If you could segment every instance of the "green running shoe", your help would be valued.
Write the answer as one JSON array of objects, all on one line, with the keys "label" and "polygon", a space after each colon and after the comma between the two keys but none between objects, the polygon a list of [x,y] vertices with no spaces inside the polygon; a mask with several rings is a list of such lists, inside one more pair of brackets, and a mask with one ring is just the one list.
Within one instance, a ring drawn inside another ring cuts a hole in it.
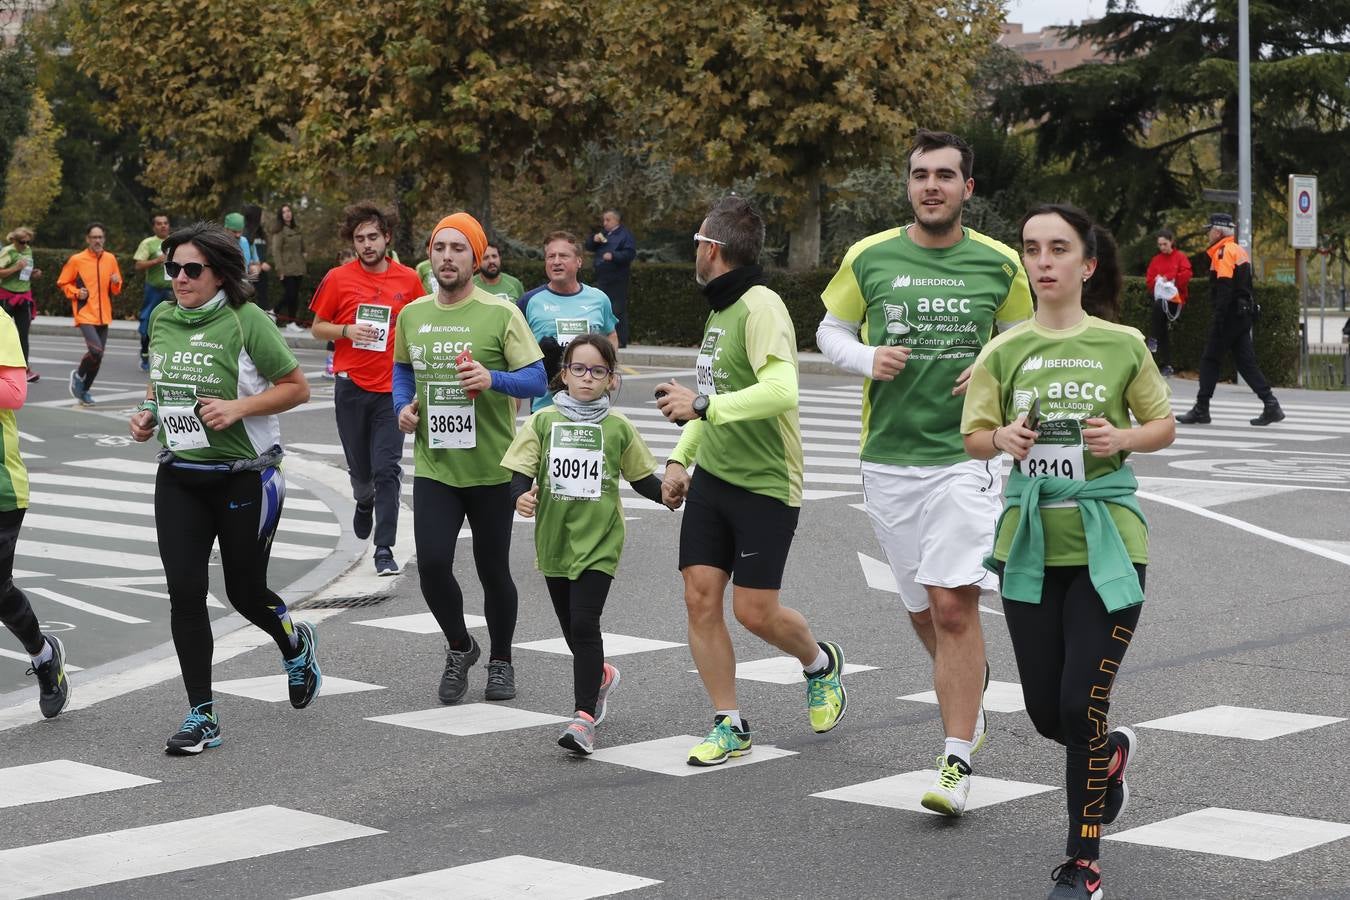
[{"label": "green running shoe", "polygon": [[836,726],[844,715],[847,705],[847,694],[842,682],[844,655],[839,645],[833,642],[820,642],[819,646],[825,651],[831,662],[826,670],[815,675],[806,674],[807,700],[810,722],[814,731],[818,733],[828,732]]},{"label": "green running shoe", "polygon": [[727,716],[717,716],[714,727],[703,741],[691,749],[687,761],[689,765],[706,767],[724,764],[728,759],[747,755],[751,752],[752,744],[748,720],[743,720],[743,730],[734,729]]}]

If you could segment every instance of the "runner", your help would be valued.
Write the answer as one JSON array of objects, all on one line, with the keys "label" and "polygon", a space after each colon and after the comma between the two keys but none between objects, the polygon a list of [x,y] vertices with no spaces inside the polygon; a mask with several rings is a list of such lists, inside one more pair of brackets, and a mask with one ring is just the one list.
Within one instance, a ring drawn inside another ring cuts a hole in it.
[{"label": "runner", "polygon": [[211,689],[213,638],[206,600],[211,546],[218,542],[227,596],[234,609],[273,638],[282,653],[292,707],[305,708],[319,692],[322,677],[316,659],[317,635],[310,622],[293,623],[283,600],[267,586],[267,566],[285,495],[278,414],[306,402],[310,390],[294,356],[267,315],[253,303],[237,241],[218,225],[199,223],[172,233],[164,242],[165,269],[173,284],[176,302],[161,304],[152,314],[150,328],[151,369],[147,398],[129,420],[132,438],[144,442],[157,433],[162,444],[155,490],[155,512],[159,549],[170,593],[172,634],[191,708],[180,729],[167,740],[165,751],[173,755],[195,754],[221,743],[221,728]]},{"label": "runner", "polygon": [[[797,345],[792,322],[780,297],[766,287],[759,261],[764,239],[764,221],[746,199],[730,196],[714,205],[696,235],[696,276],[711,307],[696,367],[697,393],[673,380],[658,386],[658,409],[672,422],[685,423],[681,439],[667,462],[662,497],[672,510],[688,499],[680,531],[679,564],[684,583],[691,653],[715,711],[714,726],[705,740],[691,749],[687,761],[694,766],[713,766],[752,752],[752,732],[738,705],[735,682],[735,655],[723,612],[726,585],[733,580],[733,607],[737,620],[755,635],[797,659],[804,667],[810,723],[816,733],[834,729],[846,711],[847,696],[841,681],[845,657],[837,643],[816,641],[802,614],[779,603],[782,579],[802,500],[803,462],[798,414]],[[687,468],[697,462],[692,479]]]},{"label": "runner", "polygon": [[[1141,613],[1149,533],[1135,496],[1137,482],[1125,460],[1130,453],[1157,451],[1171,444],[1176,433],[1168,389],[1139,331],[1087,314],[1094,309],[1113,319],[1119,311],[1121,280],[1114,241],[1079,209],[1055,205],[1035,208],[1022,222],[1023,259],[1036,287],[1038,305],[1032,324],[994,339],[980,355],[971,378],[961,428],[970,456],[987,461],[1006,451],[1016,460],[989,565],[1003,574],[1003,604],[1029,716],[1040,734],[1065,746],[1069,825],[1066,862],[1054,870],[1053,900],[1103,897],[1098,852],[1101,827],[1116,821],[1130,797],[1123,773],[1137,751],[1137,738],[1129,727],[1107,728],[1110,690]],[[1037,516],[1024,517],[1021,510],[1039,507]]]},{"label": "runner", "polygon": [[379,575],[393,575],[401,572],[392,550],[396,542],[402,485],[403,434],[399,430],[392,403],[392,371],[396,320],[403,307],[423,294],[415,271],[389,259],[385,253],[395,222],[392,215],[370,201],[346,207],[340,237],[352,243],[358,258],[327,273],[309,305],[315,316],[310,332],[317,340],[334,342],[334,398],[336,421],[349,472],[355,503],[353,530],[361,541],[369,539],[374,527],[374,567]]},{"label": "runner", "polygon": [[93,406],[95,402],[90,391],[100,368],[105,348],[109,323],[112,319],[112,296],[122,293],[122,279],[118,262],[112,254],[105,251],[106,231],[100,222],[90,223],[86,233],[87,249],[69,257],[58,279],[57,286],[71,301],[74,324],[80,331],[86,343],[86,351],[77,368],[71,371],[69,385],[70,394],[83,406]]},{"label": "runner", "polygon": [[[547,283],[524,293],[518,304],[545,355],[545,367],[550,380],[557,375],[562,352],[574,337],[588,333],[604,334],[617,348],[616,319],[607,296],[596,288],[580,283],[577,276],[582,264],[580,245],[575,236],[565,231],[555,231],[546,238],[544,248]],[[538,411],[553,402],[550,394],[546,394],[533,400],[531,411]]]},{"label": "runner", "polygon": [[[558,740],[559,745],[582,755],[593,753],[595,729],[606,717],[608,694],[620,682],[620,670],[605,660],[599,620],[622,553],[625,529],[617,482],[621,475],[639,494],[654,502],[661,502],[661,483],[654,474],[657,462],[629,419],[611,410],[610,391],[614,388],[617,365],[614,346],[598,335],[585,334],[574,339],[565,351],[553,404],[527,418],[502,463],[514,473],[510,489],[518,513],[527,518],[539,516],[534,530],[537,568],[543,574],[567,645],[573,655],[575,715]],[[541,496],[536,480],[548,486]]]},{"label": "runner", "polygon": [[997,325],[1006,329],[1032,315],[1026,277],[1013,249],[962,226],[962,204],[973,194],[972,150],[956,135],[920,130],[908,155],[908,191],[915,222],[871,236],[852,246],[822,296],[827,312],[816,334],[819,347],[841,369],[864,376],[861,459],[865,507],[894,576],[912,626],[933,662],[933,679],[945,735],[934,784],[920,799],[925,808],[956,817],[964,812],[973,770],[971,757],[986,739],[982,695],[989,678],[978,608],[981,585],[996,586],[981,568],[999,510],[1000,465],[969,459],[960,441],[961,398],[971,364]]},{"label": "runner", "polygon": [[[0,247],[0,308],[10,315],[17,330],[20,348],[25,360],[29,359],[29,332],[32,321],[36,314],[36,306],[32,293],[32,280],[41,276],[42,270],[34,266],[32,246],[34,235],[32,229],[21,227],[7,233],[5,246]],[[40,381],[40,376],[29,365],[26,372],[27,382],[32,383]]]},{"label": "runner", "polygon": [[523,284],[515,277],[503,271],[500,250],[498,246],[490,242],[485,250],[480,271],[474,275],[474,284],[503,299],[516,302],[520,300],[524,292]]},{"label": "runner", "polygon": [[415,434],[414,527],[421,593],[448,641],[445,667],[437,695],[443,704],[458,703],[468,690],[468,670],[480,658],[481,648],[465,627],[462,591],[452,571],[459,532],[466,516],[473,534],[472,547],[478,576],[484,591],[484,611],[491,641],[485,699],[512,700],[516,692],[511,652],[519,598],[508,566],[513,514],[509,471],[500,465],[514,435],[514,398],[533,397],[547,389],[540,353],[518,308],[471,284],[474,271],[488,242],[478,221],[461,211],[442,219],[433,230],[428,248],[439,291],[408,305],[399,316],[394,357],[394,404],[401,432]]},{"label": "runner", "polygon": [[163,267],[164,257],[161,251],[163,240],[170,234],[170,218],[163,214],[157,214],[152,217],[152,235],[142,240],[133,255],[134,265],[137,272],[143,273],[144,286],[143,301],[139,316],[138,330],[140,337],[140,363],[142,371],[149,371],[149,335],[148,328],[151,313],[159,303],[172,299],[172,289]]},{"label": "runner", "polygon": [[[26,674],[36,675],[39,685],[39,708],[45,718],[54,718],[67,707],[71,693],[65,666],[65,651],[62,641],[55,634],[43,634],[27,596],[13,582],[13,566],[17,542],[29,501],[29,485],[27,471],[20,454],[18,429],[14,411],[24,406],[28,387],[26,360],[20,346],[19,333],[9,315],[0,311],[0,441],[3,445],[0,480],[0,620],[21,643],[33,662]],[[26,305],[21,314],[27,315]]]}]

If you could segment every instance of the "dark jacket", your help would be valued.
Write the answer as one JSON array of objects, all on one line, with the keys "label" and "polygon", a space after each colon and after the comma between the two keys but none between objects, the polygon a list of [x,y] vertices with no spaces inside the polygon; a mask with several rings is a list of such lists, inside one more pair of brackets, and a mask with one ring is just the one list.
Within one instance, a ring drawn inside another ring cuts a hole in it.
[{"label": "dark jacket", "polygon": [[[592,235],[585,240],[585,250],[594,253],[594,266],[597,284],[601,285],[607,281],[627,279],[630,266],[636,255],[636,245],[633,234],[621,223],[614,231],[605,233],[606,243],[597,243]],[[605,253],[611,253],[613,258],[610,262],[603,259]]]}]

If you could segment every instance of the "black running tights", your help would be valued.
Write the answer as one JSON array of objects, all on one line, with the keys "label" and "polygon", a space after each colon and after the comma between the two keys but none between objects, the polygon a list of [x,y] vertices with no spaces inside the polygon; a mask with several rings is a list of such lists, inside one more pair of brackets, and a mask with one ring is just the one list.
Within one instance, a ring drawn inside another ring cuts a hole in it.
[{"label": "black running tights", "polygon": [[484,611],[490,638],[490,658],[509,662],[517,617],[518,593],[511,575],[509,554],[514,510],[509,493],[509,483],[459,488],[427,477],[414,477],[414,533],[420,585],[425,601],[453,649],[467,649],[471,643],[464,620],[463,592],[452,571],[459,533],[466,516],[472,533],[472,550],[477,573],[484,592]]},{"label": "black running tights", "polygon": [[209,584],[209,563],[212,546],[218,540],[227,596],[234,609],[273,638],[285,658],[295,656],[290,617],[283,600],[267,586],[267,566],[285,495],[284,479],[278,469],[232,473],[188,470],[165,464],[160,466],[156,477],[155,510],[159,550],[167,580],[171,606],[171,631],[190,705],[197,706],[212,699],[211,672],[214,641],[206,601]]},{"label": "black running tights", "polygon": [[26,509],[17,509],[0,512],[0,620],[20,641],[30,656],[37,656],[44,648],[38,620],[25,594],[13,583],[12,572],[17,541]]},{"label": "black running tights", "polygon": [[604,653],[600,624],[600,619],[612,581],[612,576],[589,568],[575,580],[559,577],[546,577],[545,581],[565,640],[573,655],[575,709],[594,716],[599,688],[603,678]]},{"label": "black running tights", "polygon": [[[1046,567],[1041,603],[1031,604],[1003,598],[1003,606],[1016,658],[1027,711],[1038,733],[1066,747],[1065,780],[1069,819],[1067,854],[1072,858],[1097,859],[1109,759],[1107,718],[1113,682],[1140,616],[1142,604],[1109,614],[1091,582],[1087,566]],[[1141,588],[1145,578],[1145,566],[1136,564]]]}]

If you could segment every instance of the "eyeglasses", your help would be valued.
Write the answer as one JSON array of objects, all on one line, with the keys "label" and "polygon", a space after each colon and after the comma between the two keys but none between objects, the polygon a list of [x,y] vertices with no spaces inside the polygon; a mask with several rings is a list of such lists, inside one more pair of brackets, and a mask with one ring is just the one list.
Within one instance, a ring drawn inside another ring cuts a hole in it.
[{"label": "eyeglasses", "polygon": [[726,242],[709,237],[700,233],[696,232],[693,237],[693,238],[696,243],[703,242],[721,246],[727,246]]},{"label": "eyeglasses", "polygon": [[567,365],[566,370],[573,376],[578,378],[582,377],[588,373],[596,380],[603,380],[607,378],[612,374],[612,370],[608,367],[603,365],[591,366],[587,366],[583,364],[574,362]]},{"label": "eyeglasses", "polygon": [[176,279],[180,272],[184,272],[190,280],[195,280],[200,278],[204,269],[210,268],[209,264],[193,262],[185,263],[179,263],[171,260],[164,263],[165,274],[171,279]]}]

